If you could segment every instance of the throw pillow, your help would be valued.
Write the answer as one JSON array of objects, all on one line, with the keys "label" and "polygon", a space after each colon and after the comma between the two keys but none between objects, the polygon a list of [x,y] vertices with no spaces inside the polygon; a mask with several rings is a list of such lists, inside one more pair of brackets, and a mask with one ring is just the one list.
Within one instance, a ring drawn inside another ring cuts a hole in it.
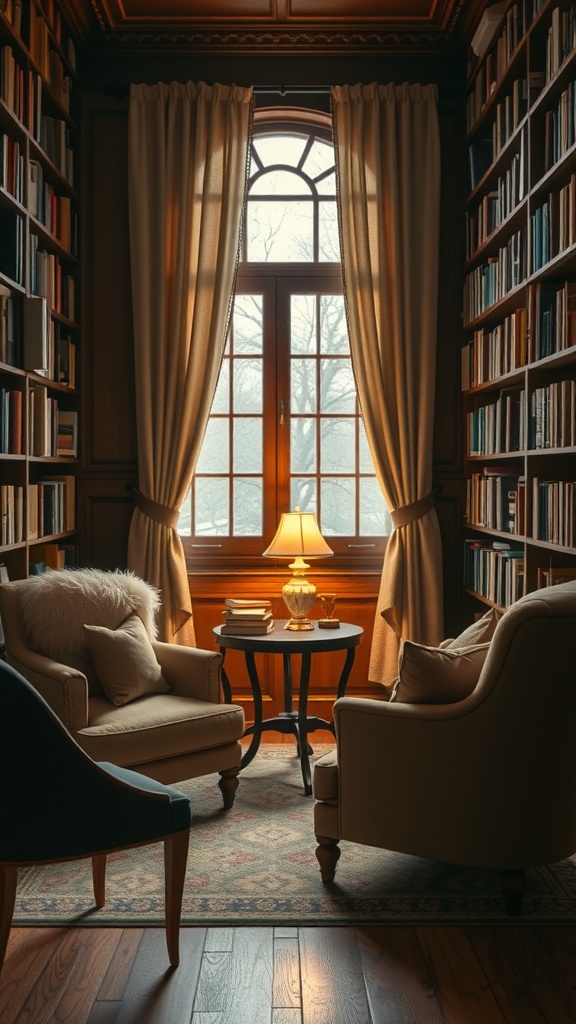
[{"label": "throw pillow", "polygon": [[145,695],[169,692],[169,687],[164,677],[143,623],[137,614],[133,614],[115,629],[94,625],[84,625],[89,656],[104,693],[115,705],[122,705]]},{"label": "throw pillow", "polygon": [[462,700],[472,692],[476,685],[490,646],[490,642],[473,645],[465,649],[449,648],[445,649],[430,647],[406,640],[401,645],[399,656],[398,678],[394,684],[390,700],[407,703],[440,704],[452,703]]},{"label": "throw pillow", "polygon": [[486,643],[491,640],[500,619],[504,613],[495,608],[491,608],[482,616],[475,621],[462,632],[458,637],[445,640],[439,645],[441,649],[458,649],[467,648],[474,645]]}]

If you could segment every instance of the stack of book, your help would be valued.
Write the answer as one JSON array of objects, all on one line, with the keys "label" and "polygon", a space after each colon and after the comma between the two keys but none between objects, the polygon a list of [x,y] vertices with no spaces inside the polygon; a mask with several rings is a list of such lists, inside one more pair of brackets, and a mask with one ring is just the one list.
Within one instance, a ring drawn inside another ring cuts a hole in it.
[{"label": "stack of book", "polygon": [[225,608],[223,612],[224,620],[221,629],[221,633],[227,635],[257,635],[266,634],[272,631],[274,627],[274,622],[272,618],[272,608],[270,600],[246,599],[231,599],[224,600]]}]

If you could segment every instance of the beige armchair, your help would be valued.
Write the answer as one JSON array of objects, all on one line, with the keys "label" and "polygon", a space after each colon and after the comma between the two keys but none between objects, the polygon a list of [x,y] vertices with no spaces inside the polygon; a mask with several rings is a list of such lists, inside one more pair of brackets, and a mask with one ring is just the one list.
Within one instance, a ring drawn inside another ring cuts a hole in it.
[{"label": "beige armchair", "polygon": [[337,844],[343,840],[460,865],[500,870],[507,913],[519,914],[525,885],[524,869],[564,860],[576,850],[576,581],[527,594],[503,615],[495,630],[480,676],[471,694],[457,703],[431,705],[381,702],[373,699],[343,698],[335,703],[336,750],[317,761],[314,773],[314,822],[322,880],[332,882],[340,852]]},{"label": "beige armchair", "polygon": [[83,749],[94,761],[105,761],[134,770],[164,783],[172,783],[217,772],[225,807],[233,806],[242,752],[240,742],[244,729],[244,710],[238,705],[220,703],[221,654],[156,641],[155,617],[160,597],[153,587],[129,573],[83,570],[50,570],[44,575],[0,585],[0,611],[9,663],[39,691]]}]

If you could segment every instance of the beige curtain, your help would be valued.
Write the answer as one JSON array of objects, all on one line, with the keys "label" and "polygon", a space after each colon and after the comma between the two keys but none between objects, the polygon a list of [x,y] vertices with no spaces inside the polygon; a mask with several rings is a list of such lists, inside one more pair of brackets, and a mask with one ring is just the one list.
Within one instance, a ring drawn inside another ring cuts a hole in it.
[{"label": "beige curtain", "polygon": [[353,366],[368,440],[383,493],[392,513],[393,529],[385,555],[370,663],[370,679],[387,685],[395,678],[400,637],[434,645],[442,638],[442,574],[440,533],[432,496],[432,445],[435,381],[440,183],[440,154],[436,86],[371,84],[332,88],[344,282]]},{"label": "beige curtain", "polygon": [[128,568],[159,587],[163,596],[160,637],[168,642],[195,644],[191,603],[183,548],[175,527],[199,452],[221,364],[237,265],[241,219],[247,179],[247,157],[252,115],[252,90],[220,85],[172,84],[132,86],[129,113],[129,209],[136,385],[139,483],[128,545]]}]

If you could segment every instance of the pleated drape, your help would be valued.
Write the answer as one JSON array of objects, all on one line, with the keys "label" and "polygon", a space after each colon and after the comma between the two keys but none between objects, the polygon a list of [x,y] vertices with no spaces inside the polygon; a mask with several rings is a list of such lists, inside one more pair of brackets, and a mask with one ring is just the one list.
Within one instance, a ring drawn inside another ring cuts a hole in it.
[{"label": "pleated drape", "polygon": [[338,198],[344,281],[352,361],[361,408],[375,468],[394,526],[385,554],[370,662],[370,678],[387,686],[394,679],[401,637],[433,645],[442,638],[442,573],[440,533],[432,495],[432,446],[435,382],[440,203],[440,149],[436,86],[371,84],[332,87],[338,186]]},{"label": "pleated drape", "polygon": [[175,527],[196,464],[221,365],[237,267],[241,221],[246,191],[248,146],[252,116],[252,89],[217,85],[175,83],[132,86],[129,113],[129,210],[138,442],[138,487],[128,546],[128,567],[162,590],[161,640],[193,645],[195,641],[190,594],[182,544]]}]

